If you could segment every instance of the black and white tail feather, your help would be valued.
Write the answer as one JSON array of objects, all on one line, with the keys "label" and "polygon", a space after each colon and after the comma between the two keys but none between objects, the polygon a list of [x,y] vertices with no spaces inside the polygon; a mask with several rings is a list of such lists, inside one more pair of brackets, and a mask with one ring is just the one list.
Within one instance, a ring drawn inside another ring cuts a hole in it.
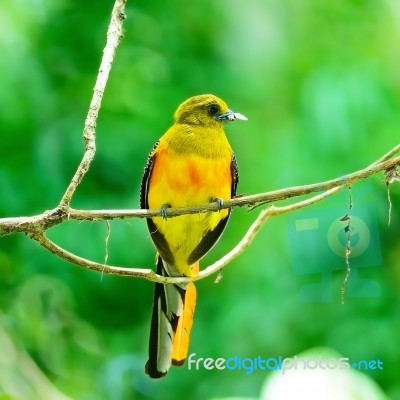
[{"label": "black and white tail feather", "polygon": [[[149,359],[146,364],[146,373],[153,378],[159,378],[165,375],[171,366],[173,349],[173,343],[179,320],[183,313],[183,308],[187,284],[165,284],[156,283],[154,294],[153,309],[152,314],[149,345]],[[180,276],[170,264],[166,263],[158,254],[157,265],[157,273],[163,276]]]}]

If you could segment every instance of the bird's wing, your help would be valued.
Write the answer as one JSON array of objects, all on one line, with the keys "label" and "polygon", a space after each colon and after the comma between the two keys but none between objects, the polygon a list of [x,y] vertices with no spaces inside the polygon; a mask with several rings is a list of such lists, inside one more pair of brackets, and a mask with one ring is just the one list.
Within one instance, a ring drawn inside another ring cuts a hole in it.
[{"label": "bird's wing", "polygon": [[150,180],[151,173],[154,165],[155,157],[154,152],[158,145],[159,145],[159,141],[157,141],[153,147],[147,159],[142,178],[141,186],[140,191],[140,207],[143,209],[148,209],[148,187]]},{"label": "bird's wing", "polygon": [[[149,155],[145,166],[141,184],[140,197],[140,207],[143,209],[149,209],[148,200],[148,196],[149,184],[154,164],[157,156],[154,152],[159,144],[158,140],[153,147]],[[158,251],[163,259],[169,264],[173,265],[174,261],[174,257],[166,240],[163,234],[159,231],[151,218],[147,218],[147,223],[149,231],[155,244]]]},{"label": "bird's wing", "polygon": [[237,160],[235,154],[232,155],[231,164],[231,173],[232,177],[231,194],[231,198],[234,198],[236,194],[238,182],[239,182],[239,178],[238,165]]}]

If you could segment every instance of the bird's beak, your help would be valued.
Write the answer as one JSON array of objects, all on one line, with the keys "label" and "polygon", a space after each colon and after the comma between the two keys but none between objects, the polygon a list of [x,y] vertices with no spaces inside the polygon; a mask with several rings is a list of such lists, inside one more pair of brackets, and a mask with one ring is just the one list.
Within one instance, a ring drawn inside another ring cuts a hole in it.
[{"label": "bird's beak", "polygon": [[236,113],[228,109],[226,112],[217,116],[216,115],[216,120],[221,121],[227,121],[225,122],[232,121],[238,119],[242,120],[247,121],[247,117],[239,113]]}]

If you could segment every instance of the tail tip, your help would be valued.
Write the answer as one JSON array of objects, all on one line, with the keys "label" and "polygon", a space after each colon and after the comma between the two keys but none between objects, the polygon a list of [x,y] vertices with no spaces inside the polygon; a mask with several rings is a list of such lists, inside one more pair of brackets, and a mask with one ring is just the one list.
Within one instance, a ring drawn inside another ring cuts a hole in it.
[{"label": "tail tip", "polygon": [[156,379],[164,377],[167,373],[169,371],[160,371],[148,361],[147,362],[145,366],[145,373],[151,378]]},{"label": "tail tip", "polygon": [[183,366],[186,360],[186,358],[182,358],[184,359],[172,359],[172,365],[177,366]]}]

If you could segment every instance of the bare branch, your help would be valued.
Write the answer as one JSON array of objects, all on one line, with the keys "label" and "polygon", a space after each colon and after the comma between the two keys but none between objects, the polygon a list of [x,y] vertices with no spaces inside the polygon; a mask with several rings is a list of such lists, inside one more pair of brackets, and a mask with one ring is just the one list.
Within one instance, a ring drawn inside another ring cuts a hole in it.
[{"label": "bare branch", "polygon": [[[147,218],[161,215],[161,210],[144,210],[140,209],[116,210],[78,210],[71,208],[64,210],[60,208],[56,208],[34,216],[4,218],[0,218],[0,236],[18,232],[29,232],[38,228],[44,230],[61,223],[66,220],[88,220],[95,221],[116,219],[139,218]],[[328,181],[301,186],[297,186],[279,190],[252,195],[240,197],[225,201],[222,208],[232,208],[238,206],[257,206],[263,204],[292,198],[341,186],[347,186],[382,171],[392,171],[396,166],[400,165],[400,156],[377,163],[373,163],[371,166],[353,173]],[[215,202],[192,207],[172,208],[167,209],[167,217],[173,217],[188,214],[201,213],[219,210],[218,204]],[[400,145],[396,147],[400,149]]]},{"label": "bare branch", "polygon": [[123,276],[142,277],[147,279],[156,281],[156,277],[163,278],[163,277],[157,275],[150,269],[134,268],[136,269],[111,266],[104,264],[94,262],[78,256],[69,252],[56,244],[46,237],[46,235],[42,232],[33,232],[28,234],[28,236],[37,241],[40,245],[44,247],[54,254],[65,260],[82,267],[99,272],[109,274]]},{"label": "bare branch", "polygon": [[387,188],[387,197],[389,206],[388,211],[388,224],[389,226],[391,222],[392,204],[390,193],[390,185],[395,182],[400,182],[400,174],[397,168],[397,166],[393,166],[393,167],[386,170],[385,173],[385,181]]},{"label": "bare branch", "polygon": [[231,251],[215,263],[204,269],[194,278],[186,278],[194,281],[197,280],[202,279],[215,273],[223,268],[244,251],[251,243],[262,227],[267,221],[271,217],[298,210],[323,200],[328,197],[331,196],[341,190],[343,186],[339,187],[333,188],[323,193],[310,198],[287,206],[277,207],[272,205],[262,211],[241,240]]},{"label": "bare branch", "polygon": [[[331,180],[313,184],[293,187],[252,195],[238,197],[230,200],[225,200],[221,208],[217,202],[204,204],[192,207],[172,208],[167,209],[167,217],[173,217],[181,215],[218,211],[222,208],[232,208],[238,206],[257,206],[275,201],[279,201],[326,190],[340,186],[348,186],[359,180],[364,179],[379,172],[388,170],[396,165],[400,165],[400,156],[395,158],[378,163],[353,173]],[[161,210],[81,210],[69,209],[69,219],[86,220],[92,220],[136,218],[147,218],[161,215]]]},{"label": "bare branch", "polygon": [[61,258],[74,264],[85,268],[107,274],[140,278],[155,282],[167,284],[179,284],[186,283],[203,279],[211,275],[220,270],[237,257],[248,247],[267,220],[271,217],[290,212],[292,212],[323,200],[328,197],[341,190],[343,186],[337,187],[308,199],[286,206],[279,207],[271,206],[263,210],[238,244],[227,254],[215,263],[204,269],[196,277],[177,277],[175,278],[162,276],[157,274],[152,269],[136,268],[118,267],[94,262],[78,256],[62,248],[47,238],[43,232],[33,232],[28,235],[42,246]]},{"label": "bare branch", "polygon": [[396,146],[384,155],[374,162],[374,163],[370,165],[373,166],[382,162],[388,160],[394,156],[396,154],[400,152],[400,144],[399,144]]},{"label": "bare branch", "polygon": [[352,238],[352,216],[351,216],[353,205],[353,201],[352,190],[349,186],[349,208],[348,213],[340,221],[347,221],[347,224],[344,230],[346,232],[347,236],[345,251],[345,259],[346,271],[344,280],[342,284],[341,291],[341,303],[345,305],[345,298],[347,286],[351,273],[350,260],[350,256],[352,252],[351,240]]},{"label": "bare branch", "polygon": [[111,228],[110,221],[108,220],[106,220],[106,228],[105,245],[105,251],[104,264],[107,264],[109,255],[109,241],[111,233]]},{"label": "bare branch", "polygon": [[[48,239],[45,233],[47,229],[69,220],[104,220],[132,218],[147,218],[161,215],[161,210],[77,210],[70,207],[71,200],[76,190],[89,168],[95,155],[96,147],[96,124],[104,92],[116,51],[122,37],[122,28],[125,17],[125,7],[127,0],[116,0],[112,12],[111,19],[107,34],[107,40],[83,132],[85,150],[81,161],[58,206],[53,209],[34,216],[4,218],[0,218],[0,236],[20,232],[24,233],[54,254],[63,259],[85,268],[109,274],[144,278],[151,281],[163,283],[182,283],[202,279],[222,269],[248,247],[265,222],[271,217],[302,208],[321,200],[362,179],[367,178],[382,171],[386,171],[386,178],[398,178],[397,168],[400,164],[400,156],[394,157],[400,150],[399,144],[371,165],[363,169],[341,177],[320,183],[294,187],[258,194],[238,197],[224,202],[222,208],[232,208],[238,206],[256,207],[264,204],[319,192],[324,192],[302,201],[286,206],[278,207],[272,206],[262,211],[243,238],[234,249],[221,259],[200,272],[198,276],[191,278],[184,277],[174,278],[159,276],[150,269],[117,267],[94,262],[75,255],[69,252]],[[221,207],[217,202],[190,207],[166,209],[168,217],[174,217],[179,215],[219,211]],[[109,226],[106,238],[106,246],[109,238]]]},{"label": "bare branch", "polygon": [[125,18],[125,5],[127,0],[116,0],[112,13],[107,35],[107,40],[106,45],[103,51],[103,55],[94,89],[94,93],[91,101],[85,123],[83,134],[85,145],[85,151],[82,159],[70,183],[59,204],[60,209],[65,210],[69,207],[73,194],[87,172],[95,155],[96,147],[95,139],[96,137],[96,124],[104,92],[117,48],[123,35],[122,25]]}]

